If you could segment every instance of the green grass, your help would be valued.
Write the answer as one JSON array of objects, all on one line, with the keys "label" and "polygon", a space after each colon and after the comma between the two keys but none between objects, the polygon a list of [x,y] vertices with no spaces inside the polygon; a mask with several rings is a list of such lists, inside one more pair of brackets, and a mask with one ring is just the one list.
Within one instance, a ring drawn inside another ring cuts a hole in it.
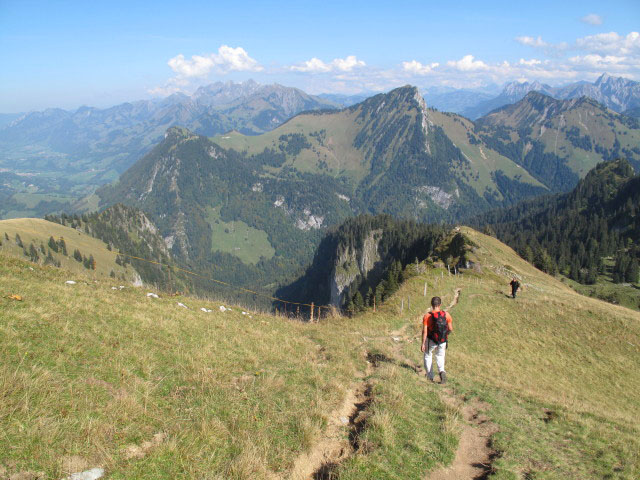
[{"label": "green grass", "polygon": [[[43,267],[0,253],[0,399],[0,469],[45,471],[50,479],[64,477],[63,461],[75,454],[91,466],[103,465],[110,479],[206,478],[235,479],[287,478],[298,457],[321,441],[334,413],[354,385],[371,384],[371,401],[365,411],[367,422],[359,438],[360,449],[336,469],[340,479],[417,478],[452,461],[462,420],[455,410],[442,404],[440,386],[428,383],[402,364],[420,365],[419,322],[432,295],[441,295],[446,306],[452,301],[454,288],[461,288],[460,302],[451,311],[455,325],[446,359],[451,387],[460,400],[482,400],[489,405],[485,413],[499,428],[491,443],[498,451],[493,478],[634,479],[640,475],[640,398],[640,313],[585,297],[527,264],[509,248],[494,239],[465,229],[478,246],[472,256],[480,267],[461,276],[447,276],[442,269],[429,269],[404,283],[396,295],[378,309],[352,318],[327,318],[313,325],[264,314],[242,315],[240,307],[221,313],[216,302],[186,297],[147,298],[143,289],[110,290],[110,283],[79,275],[77,286],[64,285],[68,275],[64,270]],[[509,270],[522,275],[525,289],[516,300],[507,298]],[[167,439],[149,447],[142,458],[128,458],[127,449],[151,440],[159,432]],[[373,352],[389,360],[367,368],[366,354]],[[23,295],[22,303],[4,298],[8,292]]]},{"label": "green grass", "polygon": [[432,121],[437,125],[443,128],[453,143],[463,152],[470,163],[469,177],[477,173],[477,180],[473,177],[466,181],[482,196],[487,188],[495,189],[495,181],[491,174],[497,170],[501,170],[503,174],[512,179],[517,178],[521,182],[544,188],[544,185],[534,178],[525,170],[512,161],[493,150],[483,143],[475,144],[470,144],[468,134],[474,132],[473,123],[466,118],[450,113],[446,114],[435,110],[430,110],[429,114]]},{"label": "green grass", "polygon": [[[604,275],[599,275],[596,283],[592,285],[585,285],[568,278],[563,279],[564,282],[580,294],[599,299],[635,310],[640,312],[640,284],[626,283],[619,284],[613,283],[611,275],[607,273]],[[607,259],[608,268],[612,269],[614,263],[612,259]]]},{"label": "green grass", "polygon": [[[28,249],[32,241],[38,252],[41,263],[47,256],[40,251],[40,244],[44,245],[45,251],[49,252],[48,241],[52,235],[56,241],[63,237],[65,241],[68,255],[52,252],[52,256],[61,263],[61,267],[75,274],[89,272],[82,264],[73,258],[73,253],[76,248],[86,257],[93,255],[96,262],[96,270],[91,273],[97,278],[109,278],[111,271],[120,279],[132,280],[137,274],[130,268],[125,268],[115,263],[116,251],[109,251],[105,243],[84,233],[66,226],[36,218],[18,218],[16,219],[0,220],[0,239],[2,243],[0,251],[14,255],[23,257],[23,249],[16,245],[15,240],[16,233],[20,235],[24,246]],[[10,239],[6,241],[5,232]]]},{"label": "green grass", "polygon": [[35,209],[39,203],[43,201],[47,202],[54,201],[64,203],[70,203],[77,199],[71,196],[48,194],[26,192],[14,194],[12,198],[15,200],[27,209]]},{"label": "green grass", "polygon": [[428,388],[425,383],[416,381],[416,375],[413,371],[388,363],[383,363],[372,378],[374,385],[372,393],[374,400],[371,406],[366,428],[360,438],[360,448],[359,453],[349,458],[338,471],[340,479],[346,480],[367,479],[418,479],[424,476],[425,471],[451,463],[458,443],[455,413],[442,403],[435,388]]},{"label": "green grass", "polygon": [[246,264],[256,264],[263,256],[265,260],[271,259],[275,255],[275,250],[270,243],[266,232],[249,226],[245,222],[241,221],[224,222],[220,217],[219,209],[215,208],[208,208],[208,221],[212,231],[212,251],[220,251],[229,253],[239,258]]},{"label": "green grass", "polygon": [[[500,428],[495,445],[501,452],[496,478],[519,478],[526,473],[532,478],[636,478],[640,472],[639,443],[640,425],[637,419],[640,413],[640,315],[630,310],[578,295],[563,284],[535,269],[498,241],[469,230],[465,230],[479,246],[475,254],[483,272],[458,278],[446,276],[437,281],[432,276],[433,293],[447,294],[456,286],[463,288],[459,304],[453,309],[454,331],[448,353],[448,371],[460,393],[469,396],[476,396],[494,406],[488,414]],[[505,266],[524,277],[525,289],[515,301],[507,297],[509,274],[501,273]],[[417,292],[423,287],[424,278],[419,278],[404,286]],[[545,422],[547,410],[554,412],[553,421]],[[419,354],[413,351],[414,361],[419,362]],[[415,306],[425,307],[417,298]],[[419,330],[417,324],[414,328],[414,339]]]}]

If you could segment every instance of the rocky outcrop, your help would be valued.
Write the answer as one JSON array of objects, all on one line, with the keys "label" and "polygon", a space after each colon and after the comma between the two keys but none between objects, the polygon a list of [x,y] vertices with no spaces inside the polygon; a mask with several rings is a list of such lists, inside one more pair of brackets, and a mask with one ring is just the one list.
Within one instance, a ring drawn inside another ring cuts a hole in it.
[{"label": "rocky outcrop", "polygon": [[364,240],[361,249],[349,247],[344,249],[337,256],[331,276],[329,280],[330,286],[330,305],[342,306],[345,294],[349,286],[359,277],[364,278],[381,263],[382,259],[378,250],[379,243],[382,238],[383,231],[381,229],[371,230]]}]

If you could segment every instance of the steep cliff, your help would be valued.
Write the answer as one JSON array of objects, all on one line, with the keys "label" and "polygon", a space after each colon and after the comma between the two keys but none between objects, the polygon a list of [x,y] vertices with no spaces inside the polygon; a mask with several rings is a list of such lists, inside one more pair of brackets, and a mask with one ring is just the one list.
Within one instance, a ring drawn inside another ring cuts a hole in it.
[{"label": "steep cliff", "polygon": [[408,263],[418,260],[423,260],[433,255],[445,236],[446,231],[444,227],[421,224],[411,221],[395,220],[387,215],[372,216],[363,215],[346,220],[341,226],[329,231],[322,240],[317,250],[312,264],[297,281],[279,290],[277,295],[281,298],[302,300],[319,304],[328,304],[341,308],[352,301],[357,292],[364,299],[368,297],[372,302],[373,294],[380,300],[393,292],[397,285],[399,272]]}]

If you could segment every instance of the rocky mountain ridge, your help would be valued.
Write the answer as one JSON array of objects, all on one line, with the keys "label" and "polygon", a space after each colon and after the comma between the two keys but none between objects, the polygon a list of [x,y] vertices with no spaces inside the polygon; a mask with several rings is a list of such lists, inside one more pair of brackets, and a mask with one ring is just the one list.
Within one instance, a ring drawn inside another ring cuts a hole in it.
[{"label": "rocky mountain ridge", "polygon": [[[255,137],[232,132],[209,139],[177,126],[167,131],[165,140],[122,175],[118,183],[98,190],[101,206],[122,202],[146,211],[159,229],[169,250],[182,262],[204,272],[214,265],[222,279],[271,291],[307,265],[325,230],[359,213],[385,214],[417,221],[455,221],[463,216],[515,203],[526,197],[571,188],[591,165],[620,153],[636,154],[629,147],[640,134],[637,126],[623,124],[621,116],[588,99],[561,101],[533,92],[520,102],[493,113],[475,124],[461,116],[430,110],[416,88],[407,85],[339,111],[308,112],[296,116],[271,132]],[[350,273],[335,286],[334,298],[344,296],[344,285],[353,280]]]},{"label": "rocky mountain ridge", "polygon": [[618,113],[640,107],[640,82],[633,81],[622,77],[614,77],[604,72],[595,82],[577,82],[561,87],[552,87],[537,81],[531,82],[511,82],[505,85],[501,93],[496,97],[465,108],[460,113],[474,120],[481,117],[502,106],[514,103],[522,99],[531,91],[536,91],[560,100],[567,100],[586,96],[602,104],[608,108]]}]

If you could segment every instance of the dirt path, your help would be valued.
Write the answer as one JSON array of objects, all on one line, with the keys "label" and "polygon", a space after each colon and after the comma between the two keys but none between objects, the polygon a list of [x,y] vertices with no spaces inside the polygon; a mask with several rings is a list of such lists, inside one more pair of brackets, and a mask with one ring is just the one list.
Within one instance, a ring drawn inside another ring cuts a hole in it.
[{"label": "dirt path", "polygon": [[[295,462],[291,472],[285,478],[292,480],[329,480],[334,478],[334,473],[339,464],[359,449],[359,435],[366,425],[367,409],[371,402],[371,385],[364,380],[348,390],[341,406],[330,414],[327,427],[323,433],[322,439],[313,446],[310,452],[300,455]],[[367,370],[363,376],[365,378],[370,375],[376,366],[376,362],[369,358]],[[344,436],[345,428],[348,432],[348,439]]]},{"label": "dirt path", "polygon": [[[391,362],[399,366],[413,370],[420,376],[420,380],[426,382],[423,368],[405,357],[402,353],[401,345],[405,342],[412,342],[407,333],[409,323],[389,333],[394,344],[392,359],[380,354],[368,356],[368,366],[361,382],[353,386],[347,393],[341,406],[331,413],[322,439],[313,446],[310,452],[300,455],[291,471],[285,478],[293,480],[330,480],[335,478],[336,471],[341,462],[359,450],[359,435],[366,425],[367,417],[367,409],[371,403],[371,386],[366,380],[380,362]],[[428,473],[426,480],[459,480],[486,479],[492,470],[491,464],[497,453],[491,448],[491,437],[498,429],[482,412],[489,406],[478,402],[467,403],[455,396],[453,390],[442,388],[440,394],[442,401],[460,412],[465,422],[463,426],[456,455],[451,466]],[[458,305],[462,289],[458,287],[454,292],[454,297],[447,311]],[[345,439],[345,430],[349,432]]]},{"label": "dirt path", "polygon": [[458,304],[459,299],[461,292],[462,289],[460,288],[456,288],[454,292],[454,297],[452,301],[452,302],[447,309],[448,310],[452,309],[452,308]]},{"label": "dirt path", "polygon": [[[453,463],[449,466],[426,474],[426,480],[458,480],[487,479],[492,470],[492,463],[497,454],[491,445],[491,436],[497,432],[497,426],[489,421],[488,417],[482,413],[489,406],[479,402],[465,403],[456,396],[451,389],[441,389],[441,398],[444,403],[460,411],[464,421],[457,451]],[[462,291],[458,287],[455,291],[454,299],[447,309],[449,310],[457,305]]]},{"label": "dirt path", "polygon": [[452,391],[443,389],[441,397],[445,403],[460,411],[465,422],[460,436],[458,448],[453,462],[450,466],[427,473],[425,480],[441,480],[486,479],[492,470],[492,463],[497,453],[491,448],[491,436],[497,432],[497,427],[489,421],[488,417],[481,413],[489,407],[481,402],[469,403],[463,403],[455,397]]}]

